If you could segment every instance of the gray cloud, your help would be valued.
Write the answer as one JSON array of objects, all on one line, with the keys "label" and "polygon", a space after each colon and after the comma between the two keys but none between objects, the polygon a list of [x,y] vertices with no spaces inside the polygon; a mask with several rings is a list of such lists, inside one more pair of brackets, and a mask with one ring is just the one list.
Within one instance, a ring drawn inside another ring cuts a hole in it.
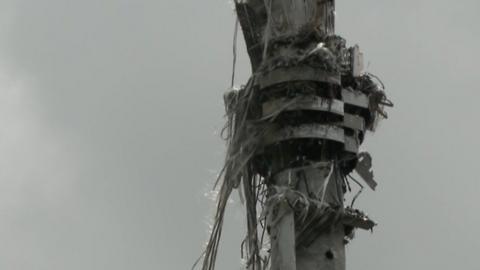
[{"label": "gray cloud", "polygon": [[[203,197],[223,159],[223,143],[216,134],[223,122],[222,94],[229,84],[231,60],[231,40],[234,21],[231,5],[226,1],[103,1],[17,0],[0,2],[0,107],[0,197],[1,221],[0,268],[24,270],[37,269],[187,269],[199,254],[208,229],[204,222],[211,203]],[[357,202],[381,223],[375,234],[361,233],[348,250],[350,267],[361,269],[449,269],[459,265],[466,269],[476,269],[475,255],[480,246],[475,230],[480,221],[475,204],[480,184],[475,180],[477,155],[480,146],[475,138],[478,94],[476,84],[476,51],[480,44],[477,0],[455,5],[450,1],[368,1],[338,1],[338,30],[352,43],[360,43],[370,64],[368,70],[381,76],[387,84],[389,94],[397,106],[375,135],[369,137],[368,150],[373,153],[377,177],[382,180],[379,191],[362,196]],[[240,269],[238,241],[244,234],[240,206],[232,204],[219,269]],[[249,72],[247,56],[242,49],[237,82],[245,81]]]}]

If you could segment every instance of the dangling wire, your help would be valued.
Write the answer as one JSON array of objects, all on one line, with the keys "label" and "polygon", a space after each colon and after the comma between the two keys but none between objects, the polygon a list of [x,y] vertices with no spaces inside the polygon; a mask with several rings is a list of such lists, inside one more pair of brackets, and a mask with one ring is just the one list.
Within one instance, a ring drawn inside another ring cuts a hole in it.
[{"label": "dangling wire", "polygon": [[364,186],[358,181],[350,175],[347,176],[352,180],[358,185],[360,186],[360,189],[356,194],[352,200],[351,205],[350,207],[353,208],[355,202],[359,196],[360,196],[364,189]]},{"label": "dangling wire", "polygon": [[267,10],[267,24],[265,28],[266,30],[264,34],[264,42],[263,55],[262,59],[264,62],[267,57],[268,49],[268,48],[270,37],[271,39],[273,25],[272,24],[272,1],[274,0],[264,0],[264,3]]},{"label": "dangling wire", "polygon": [[233,46],[233,59],[232,68],[231,85],[231,89],[233,89],[235,81],[236,64],[237,60],[237,40],[238,34],[239,20],[237,16],[234,29]]}]

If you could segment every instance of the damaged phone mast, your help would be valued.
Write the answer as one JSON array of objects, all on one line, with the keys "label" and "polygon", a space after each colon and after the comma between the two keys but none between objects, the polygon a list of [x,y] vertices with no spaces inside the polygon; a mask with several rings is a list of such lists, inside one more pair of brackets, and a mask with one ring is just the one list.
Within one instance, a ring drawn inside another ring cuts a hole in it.
[{"label": "damaged phone mast", "polygon": [[246,85],[239,90],[233,90],[224,95],[228,121],[224,130],[228,146],[226,162],[218,181],[219,191],[217,209],[211,235],[203,256],[202,270],[213,270],[215,266],[227,201],[233,189],[240,189],[246,205],[247,235],[241,246],[246,269],[255,270],[345,270],[345,246],[353,237],[354,229],[372,230],[376,224],[362,212],[352,208],[358,193],[346,207],[344,195],[351,190],[350,184],[355,183],[364,188],[352,175],[354,171],[374,190],[376,186],[371,169],[371,156],[367,153],[358,153],[367,131],[373,131],[378,120],[387,116],[382,107],[394,105],[385,97],[382,84],[374,75],[362,73],[363,57],[357,45],[348,49],[345,39],[335,34],[335,0],[235,0],[236,13],[243,32],[252,67],[252,76]]}]

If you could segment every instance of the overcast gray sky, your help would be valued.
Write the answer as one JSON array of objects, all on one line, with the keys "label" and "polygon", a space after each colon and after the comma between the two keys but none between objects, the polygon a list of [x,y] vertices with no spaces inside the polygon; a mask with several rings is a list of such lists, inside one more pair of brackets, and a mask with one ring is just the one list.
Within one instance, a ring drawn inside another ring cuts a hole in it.
[{"label": "overcast gray sky", "polygon": [[[229,85],[234,17],[232,6],[227,0],[198,1],[134,0],[0,0],[0,270],[110,270],[189,269],[207,237],[207,222],[213,204],[205,196],[222,164],[225,146],[217,134],[224,122],[222,95]],[[369,64],[368,70],[382,77],[396,106],[374,135],[369,136],[366,149],[373,154],[376,175],[381,185],[376,193],[366,192],[356,203],[380,223],[375,233],[359,232],[355,241],[348,248],[348,269],[392,270],[415,269],[438,270],[459,268],[477,270],[480,239],[478,156],[480,150],[478,120],[480,114],[478,76],[480,33],[480,1],[415,0],[363,1],[337,0],[338,33],[345,36],[351,44],[360,43]],[[218,269],[240,269],[239,248],[244,233],[242,207],[237,203],[231,203]],[[245,82],[250,72],[245,50],[241,47],[237,83]]]}]

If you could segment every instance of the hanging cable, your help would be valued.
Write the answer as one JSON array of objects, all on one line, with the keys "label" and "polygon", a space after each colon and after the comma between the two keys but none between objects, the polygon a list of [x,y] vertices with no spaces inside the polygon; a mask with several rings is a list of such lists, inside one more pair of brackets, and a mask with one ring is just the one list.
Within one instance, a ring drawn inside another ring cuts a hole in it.
[{"label": "hanging cable", "polygon": [[236,64],[237,60],[237,42],[238,32],[239,20],[237,16],[234,29],[233,46],[233,55],[232,68],[231,85],[231,89],[233,89],[235,81]]},{"label": "hanging cable", "polygon": [[356,194],[352,200],[351,205],[350,207],[353,208],[355,202],[359,196],[360,196],[364,189],[364,186],[357,180],[350,175],[347,176],[352,180],[358,185],[360,186],[360,189]]}]

